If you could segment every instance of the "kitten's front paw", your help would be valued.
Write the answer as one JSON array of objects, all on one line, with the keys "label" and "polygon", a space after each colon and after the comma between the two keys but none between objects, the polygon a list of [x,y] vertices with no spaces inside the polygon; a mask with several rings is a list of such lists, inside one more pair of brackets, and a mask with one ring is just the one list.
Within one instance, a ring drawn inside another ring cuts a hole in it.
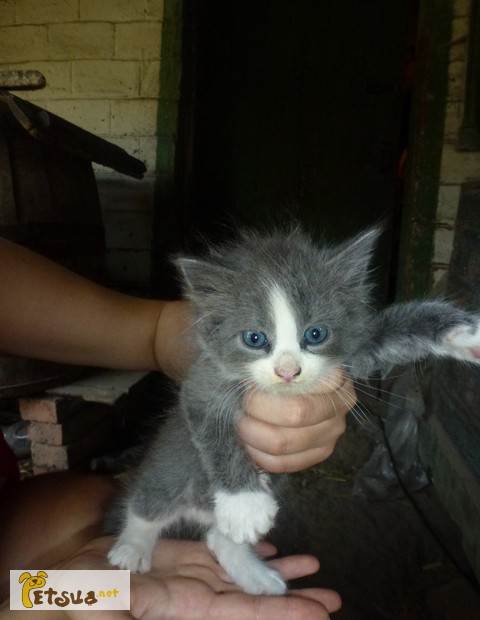
[{"label": "kitten's front paw", "polygon": [[271,529],[279,506],[269,492],[259,491],[254,492],[248,491],[232,494],[220,491],[215,493],[215,517],[218,530],[228,538],[238,544],[245,543],[254,544]]},{"label": "kitten's front paw", "polygon": [[287,586],[280,573],[264,564],[260,564],[255,567],[249,567],[249,570],[237,582],[247,594],[255,595],[282,596],[287,590]]},{"label": "kitten's front paw", "polygon": [[480,321],[475,325],[460,325],[453,328],[446,333],[442,339],[442,347],[446,350],[447,354],[457,359],[464,360],[480,364]]},{"label": "kitten's front paw", "polygon": [[144,573],[149,571],[151,567],[151,552],[140,546],[127,542],[122,542],[120,539],[111,549],[108,554],[108,559],[111,564],[121,569],[129,570],[133,572]]}]

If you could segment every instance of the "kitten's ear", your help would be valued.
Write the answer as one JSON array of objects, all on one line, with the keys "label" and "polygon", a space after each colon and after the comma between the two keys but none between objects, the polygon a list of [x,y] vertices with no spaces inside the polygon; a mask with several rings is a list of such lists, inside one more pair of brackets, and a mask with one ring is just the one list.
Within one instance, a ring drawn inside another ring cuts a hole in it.
[{"label": "kitten's ear", "polygon": [[227,268],[204,259],[186,257],[182,256],[174,259],[173,262],[181,274],[187,292],[192,293],[212,294],[219,291],[222,287],[225,277],[231,273]]},{"label": "kitten's ear", "polygon": [[362,232],[352,238],[341,243],[334,248],[333,256],[330,260],[332,267],[339,267],[345,276],[356,283],[365,279],[369,269],[372,256],[378,239],[382,232],[381,227],[373,227]]}]

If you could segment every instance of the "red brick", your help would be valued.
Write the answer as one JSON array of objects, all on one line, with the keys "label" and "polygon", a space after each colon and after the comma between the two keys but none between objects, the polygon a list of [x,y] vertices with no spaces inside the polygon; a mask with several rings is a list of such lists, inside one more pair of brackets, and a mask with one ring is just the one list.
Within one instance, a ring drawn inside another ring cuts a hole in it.
[{"label": "red brick", "polygon": [[29,421],[36,421],[46,423],[58,423],[74,413],[86,403],[79,398],[60,396],[45,396],[40,398],[20,398],[19,402],[20,412],[23,419]]},{"label": "red brick", "polygon": [[97,425],[108,415],[112,413],[112,408],[107,405],[92,403],[93,404],[85,403],[85,406],[74,413],[67,418],[61,423],[47,423],[35,421],[31,421],[29,425],[28,432],[29,437],[32,442],[59,446],[69,444],[75,441],[84,434]]},{"label": "red brick", "polygon": [[77,440],[67,445],[60,446],[37,443],[32,443],[31,449],[32,459],[34,467],[42,467],[46,469],[57,470],[63,470],[72,468],[81,461],[93,455],[96,450],[108,439],[111,434],[112,426],[112,420],[110,416],[107,416],[88,433],[84,434]]}]

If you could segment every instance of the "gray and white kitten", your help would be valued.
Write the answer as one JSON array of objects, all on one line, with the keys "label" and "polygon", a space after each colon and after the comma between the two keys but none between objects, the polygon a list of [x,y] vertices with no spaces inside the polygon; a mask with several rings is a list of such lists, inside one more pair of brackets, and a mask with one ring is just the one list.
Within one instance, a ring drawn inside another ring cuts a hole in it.
[{"label": "gray and white kitten", "polygon": [[133,477],[121,507],[122,531],[108,556],[111,564],[134,571],[148,571],[156,539],[181,522],[192,522],[202,527],[207,545],[233,581],[251,594],[283,594],[287,587],[282,577],[259,558],[250,547],[270,531],[278,509],[269,474],[259,471],[248,456],[235,428],[242,413],[242,398],[247,390],[255,389],[277,394],[308,394],[331,369],[343,364],[355,377],[367,377],[372,371],[430,356],[447,356],[480,364],[480,318],[441,301],[411,302],[392,306],[378,313],[372,309],[368,266],[379,230],[371,229],[339,245],[318,247],[302,232],[263,234],[246,233],[237,241],[212,250],[206,258],[179,257],[175,262],[183,277],[186,297],[190,300],[195,314],[192,328],[200,351],[181,387],[176,408],[151,445]]}]

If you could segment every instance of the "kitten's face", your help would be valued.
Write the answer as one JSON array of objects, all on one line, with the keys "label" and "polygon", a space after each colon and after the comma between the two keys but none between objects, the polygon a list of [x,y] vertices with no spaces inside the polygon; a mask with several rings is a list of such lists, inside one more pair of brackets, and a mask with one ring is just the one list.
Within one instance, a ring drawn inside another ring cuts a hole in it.
[{"label": "kitten's face", "polygon": [[338,248],[318,248],[305,236],[298,232],[290,236],[276,233],[268,237],[252,236],[214,252],[210,260],[182,259],[178,261],[188,286],[187,293],[197,311],[196,326],[201,348],[228,380],[271,392],[295,394],[308,392],[337,365],[347,362],[365,338],[368,319],[368,286],[365,282],[369,255],[376,234],[369,233],[372,238],[356,238]]},{"label": "kitten's face", "polygon": [[295,309],[285,290],[277,285],[272,285],[266,293],[266,303],[269,308],[270,328],[267,333],[250,329],[244,330],[239,334],[246,358],[242,366],[248,379],[261,389],[267,391],[294,393],[308,393],[322,376],[326,375],[340,361],[326,352],[327,343],[331,336],[331,327],[324,322],[317,322],[313,324],[299,323],[299,314]]}]

